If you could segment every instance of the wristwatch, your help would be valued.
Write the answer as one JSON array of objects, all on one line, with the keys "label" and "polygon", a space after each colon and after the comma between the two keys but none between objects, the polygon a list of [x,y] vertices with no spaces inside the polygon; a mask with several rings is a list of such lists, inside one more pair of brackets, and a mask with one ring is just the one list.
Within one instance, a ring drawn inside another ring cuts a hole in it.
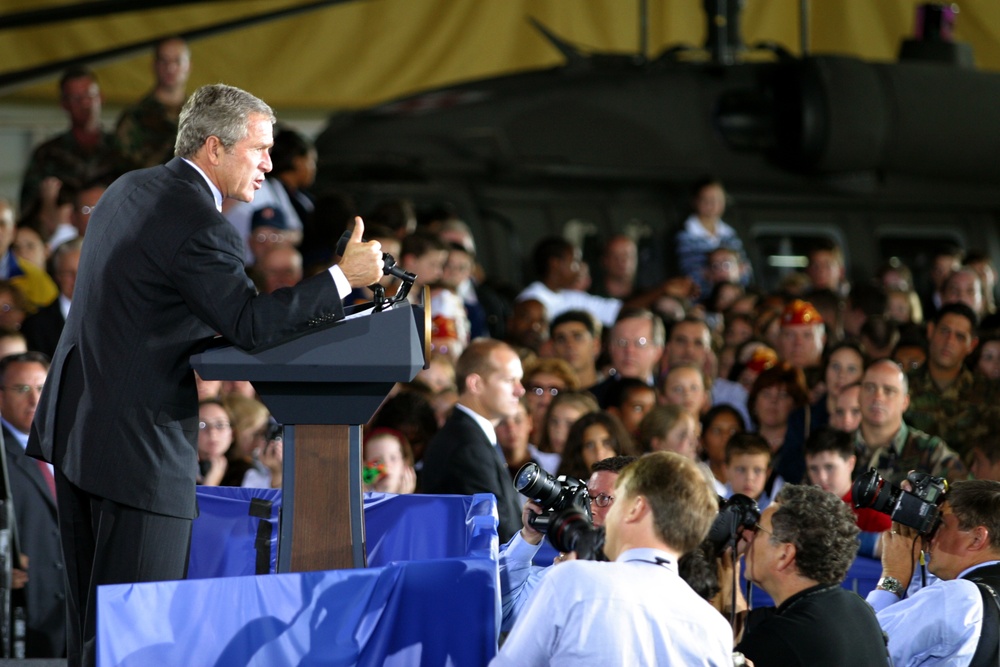
[{"label": "wristwatch", "polygon": [[900,581],[893,577],[886,576],[879,579],[877,583],[877,588],[891,593],[901,598],[905,590]]}]

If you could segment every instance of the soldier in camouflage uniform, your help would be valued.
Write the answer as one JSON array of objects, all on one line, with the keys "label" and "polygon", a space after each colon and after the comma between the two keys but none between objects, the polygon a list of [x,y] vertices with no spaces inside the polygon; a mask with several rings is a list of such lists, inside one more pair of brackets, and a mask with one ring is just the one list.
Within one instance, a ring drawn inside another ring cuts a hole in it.
[{"label": "soldier in camouflage uniform", "polygon": [[[102,101],[99,85],[93,72],[86,68],[77,67],[67,70],[60,80],[61,105],[70,118],[70,129],[37,147],[30,160],[23,180],[21,194],[21,208],[22,214],[48,206],[57,206],[55,196],[49,201],[41,201],[40,191],[43,180],[50,177],[58,179],[62,185],[74,190],[83,183],[105,177],[120,175],[127,167],[114,135],[102,130],[100,120]],[[40,210],[41,216],[52,213]]]},{"label": "soldier in camouflage uniform", "polygon": [[173,157],[180,110],[186,98],[186,85],[190,70],[190,54],[186,43],[181,38],[170,38],[157,43],[154,58],[154,71],[156,78],[156,87],[136,104],[124,110],[118,121],[116,133],[123,152],[135,168],[151,167],[164,163]]},{"label": "soldier in camouflage uniform", "polygon": [[986,378],[974,375],[963,363],[977,346],[977,317],[970,307],[962,303],[949,303],[942,307],[928,326],[928,359],[924,366],[910,374],[910,406],[904,417],[909,425],[942,438],[963,457],[967,454],[972,441],[993,431],[1000,420],[1000,410],[995,404],[995,383]]},{"label": "soldier in camouflage uniform", "polygon": [[903,414],[909,404],[908,385],[906,376],[894,361],[883,359],[872,364],[863,375],[861,394],[862,423],[855,435],[855,447],[858,453],[858,464],[854,472],[858,475],[873,467],[889,482],[899,484],[913,470],[947,478],[951,482],[969,478],[968,472],[957,453],[950,449],[942,439],[909,426],[903,421]]}]

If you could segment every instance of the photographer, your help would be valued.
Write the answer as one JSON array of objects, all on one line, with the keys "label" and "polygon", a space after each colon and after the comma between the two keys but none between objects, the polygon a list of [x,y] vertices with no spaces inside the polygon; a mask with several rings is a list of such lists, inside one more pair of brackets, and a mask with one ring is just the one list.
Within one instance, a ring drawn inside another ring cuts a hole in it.
[{"label": "photographer", "polygon": [[762,512],[757,533],[743,533],[749,541],[746,550],[746,579],[759,586],[773,598],[777,608],[756,609],[748,613],[743,638],[735,648],[758,665],[830,667],[887,665],[887,652],[881,630],[873,612],[860,597],[840,586],[856,553],[858,529],[852,511],[836,496],[812,486],[785,485],[771,506]]},{"label": "photographer", "polygon": [[542,579],[492,666],[497,667],[561,664],[685,666],[689,665],[732,666],[731,630],[723,617],[695,593],[678,575],[678,557],[697,547],[707,534],[718,509],[716,499],[693,462],[673,452],[658,452],[647,455],[623,469],[614,488],[615,500],[605,518],[605,553],[613,562],[575,560],[551,569]]},{"label": "photographer", "polygon": [[[1000,615],[997,602],[987,586],[1000,594],[1000,482],[978,480],[957,482],[950,488],[940,509],[941,522],[929,537],[895,522],[891,531],[883,535],[882,576],[878,588],[868,595],[868,601],[877,612],[879,622],[889,636],[889,650],[896,667],[946,665],[979,667],[998,664],[998,626]],[[941,580],[919,590],[910,597],[901,599],[914,573],[917,548],[927,545],[930,558],[928,569]]]},{"label": "photographer", "polygon": [[[529,524],[529,516],[540,513],[542,509],[534,503],[527,503],[522,511],[523,528],[502,549],[499,559],[502,607],[503,612],[501,630],[507,633],[512,628],[518,614],[529,598],[547,568],[533,565],[532,560],[540,548],[544,535]],[[586,485],[590,497],[594,526],[599,527],[604,526],[604,519],[615,498],[614,488],[620,472],[627,465],[635,461],[637,457],[627,456],[616,456],[599,461],[592,466],[592,473]],[[556,563],[573,557],[564,554]]]}]

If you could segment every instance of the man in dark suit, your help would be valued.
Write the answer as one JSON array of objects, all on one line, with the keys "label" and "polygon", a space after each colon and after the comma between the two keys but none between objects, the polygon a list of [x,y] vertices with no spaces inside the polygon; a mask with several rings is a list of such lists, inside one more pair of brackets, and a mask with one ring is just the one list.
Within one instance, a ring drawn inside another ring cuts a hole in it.
[{"label": "man in dark suit", "polygon": [[189,359],[217,334],[242,349],[253,349],[278,342],[343,315],[342,298],[354,287],[373,283],[383,274],[380,244],[362,242],[363,224],[358,219],[339,266],[271,295],[258,295],[244,271],[242,239],[220,213],[224,197],[250,202],[271,168],[273,112],[265,103],[242,90],[219,84],[202,87],[189,98],[181,113],[174,159],[165,165],[125,174],[104,193],[89,222],[73,303],[33,422],[28,453],[54,463],[63,547],[67,567],[70,619],[68,631],[69,665],[92,664],[95,654],[97,585],[175,579],[185,577],[195,499],[198,421],[197,390]]},{"label": "man in dark suit", "polygon": [[66,592],[63,558],[60,543],[52,474],[47,464],[26,456],[25,447],[41,389],[49,368],[48,357],[37,352],[26,352],[0,358],[0,411],[10,493],[13,503],[19,550],[28,557],[28,582],[25,588],[27,609],[26,656],[30,658],[63,657],[66,650]]},{"label": "man in dark suit", "polygon": [[68,314],[73,296],[78,269],[83,239],[79,237],[60,244],[55,251],[52,260],[57,285],[59,289],[59,295],[53,302],[25,320],[21,328],[30,350],[41,352],[51,359],[65,324],[65,319]]},{"label": "man in dark suit", "polygon": [[497,446],[495,427],[502,419],[516,414],[519,399],[525,391],[521,383],[523,373],[519,357],[508,344],[492,339],[479,339],[471,343],[456,363],[456,381],[460,389],[459,399],[451,416],[429,443],[422,471],[422,491],[429,493],[461,494],[492,493],[497,497],[500,541],[505,542],[521,528],[521,509],[502,454]]}]

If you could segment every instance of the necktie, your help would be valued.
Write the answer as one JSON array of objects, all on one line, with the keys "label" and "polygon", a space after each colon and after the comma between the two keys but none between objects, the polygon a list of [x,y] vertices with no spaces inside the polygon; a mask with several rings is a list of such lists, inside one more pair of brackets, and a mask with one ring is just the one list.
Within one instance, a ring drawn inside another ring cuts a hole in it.
[{"label": "necktie", "polygon": [[37,466],[38,464],[39,469],[53,499],[56,499],[56,488],[53,474],[46,462],[35,459]]}]

